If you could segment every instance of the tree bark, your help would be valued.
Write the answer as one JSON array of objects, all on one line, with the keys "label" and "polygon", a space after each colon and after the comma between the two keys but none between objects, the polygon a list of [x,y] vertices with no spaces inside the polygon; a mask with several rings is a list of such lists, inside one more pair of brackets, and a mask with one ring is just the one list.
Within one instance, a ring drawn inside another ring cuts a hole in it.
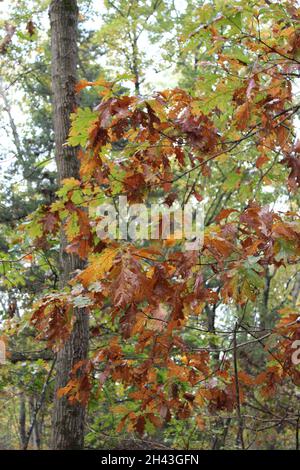
[{"label": "tree bark", "polygon": [[37,416],[36,410],[38,405],[38,400],[37,400],[32,396],[30,396],[29,401],[29,405],[31,417],[31,423],[33,423],[33,427],[31,435],[32,448],[36,450],[40,450],[40,441],[39,422]]},{"label": "tree bark", "polygon": [[[59,183],[65,178],[78,177],[79,165],[76,149],[64,145],[68,136],[70,125],[70,114],[76,107],[76,96],[74,88],[77,78],[78,49],[77,42],[78,8],[76,0],[51,0],[49,13],[51,27],[52,81],[53,103],[53,115],[55,139],[55,151]],[[53,416],[52,449],[79,449],[83,447],[84,433],[85,409],[80,405],[71,405],[66,398],[59,399],[55,392]],[[72,334],[62,350],[57,354],[55,391],[65,386],[69,378],[73,365],[87,357],[88,347],[88,316],[83,309],[74,310],[75,322]],[[61,238],[60,261],[60,281],[61,289],[65,286],[75,270],[82,268],[82,263],[77,256],[65,253],[66,239],[63,232]]]},{"label": "tree bark", "polygon": [[21,450],[22,448],[23,450],[26,439],[26,398],[24,392],[20,392],[20,401],[19,420],[20,440]]}]

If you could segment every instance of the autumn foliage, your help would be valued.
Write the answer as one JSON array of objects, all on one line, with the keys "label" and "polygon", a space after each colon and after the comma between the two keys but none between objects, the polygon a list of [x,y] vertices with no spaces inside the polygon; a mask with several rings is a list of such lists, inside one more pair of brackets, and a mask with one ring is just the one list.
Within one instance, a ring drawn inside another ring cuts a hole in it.
[{"label": "autumn foliage", "polygon": [[[206,429],[206,414],[236,414],[240,443],[245,446],[245,428],[241,409],[259,398],[268,399],[300,385],[300,370],[292,361],[293,343],[300,338],[299,312],[295,304],[289,303],[276,310],[273,323],[268,322],[269,311],[259,314],[270,274],[297,265],[300,254],[300,228],[297,204],[287,210],[272,205],[261,188],[286,186],[292,198],[296,197],[300,181],[299,144],[294,129],[294,117],[300,108],[293,95],[292,77],[299,74],[299,9],[287,1],[283,14],[279,4],[273,5],[273,16],[267,16],[268,5],[259,2],[253,16],[233,6],[228,18],[224,13],[211,18],[206,24],[194,24],[192,31],[179,39],[188,52],[196,38],[204,40],[207,58],[201,66],[212,86],[207,86],[206,78],[191,92],[179,87],[156,92],[147,97],[126,94],[120,83],[100,79],[94,82],[83,80],[76,85],[77,94],[93,92],[98,96],[93,108],[75,108],[67,147],[77,147],[80,164],[80,179],[65,179],[55,202],[38,210],[31,223],[39,226],[39,234],[33,240],[37,247],[46,246],[64,229],[68,242],[67,251],[86,261],[86,267],[78,272],[63,291],[51,293],[37,301],[31,321],[49,347],[56,351],[62,346],[72,331],[74,309],[83,308],[91,320],[91,349],[89,359],[75,365],[68,383],[58,394],[86,406],[90,398],[98,397],[107,382],[119,384],[130,404],[115,405],[111,410],[119,415],[118,431],[125,429],[143,434],[147,429],[161,428],[173,420],[193,419],[200,430]],[[119,195],[126,196],[130,203],[186,204],[190,201],[204,201],[207,209],[203,248],[186,252],[183,239],[149,240],[137,243],[127,240],[99,239],[95,230],[99,219],[96,210],[99,204],[116,202]],[[234,321],[229,325],[211,320],[218,312],[225,312],[232,309]],[[30,21],[27,32],[34,35],[34,25]],[[211,208],[212,193],[217,204]],[[225,95],[226,103],[217,99]]]}]

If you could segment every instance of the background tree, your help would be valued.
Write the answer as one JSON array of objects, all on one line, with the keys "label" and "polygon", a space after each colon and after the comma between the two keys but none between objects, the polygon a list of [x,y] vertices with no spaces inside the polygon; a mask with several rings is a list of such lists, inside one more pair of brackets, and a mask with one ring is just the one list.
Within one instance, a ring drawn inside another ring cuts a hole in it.
[{"label": "background tree", "polygon": [[[75,87],[77,80],[78,50],[77,40],[78,10],[77,2],[68,0],[61,1],[53,0],[50,5],[51,41],[51,61],[53,96],[53,109],[54,129],[55,151],[59,183],[68,178],[77,178],[79,163],[77,157],[77,149],[65,146],[70,127],[70,114],[74,111],[76,106]],[[72,333],[63,348],[57,353],[57,367],[53,422],[53,449],[75,449],[83,447],[85,410],[80,404],[72,405],[64,398],[57,396],[57,392],[60,388],[65,386],[73,366],[79,362],[87,358],[88,348],[88,316],[84,309],[78,308],[74,310],[75,320]],[[77,256],[71,253],[66,253],[66,236],[62,231],[61,235],[60,250],[61,287],[63,288],[77,269],[82,268],[82,263]]]}]

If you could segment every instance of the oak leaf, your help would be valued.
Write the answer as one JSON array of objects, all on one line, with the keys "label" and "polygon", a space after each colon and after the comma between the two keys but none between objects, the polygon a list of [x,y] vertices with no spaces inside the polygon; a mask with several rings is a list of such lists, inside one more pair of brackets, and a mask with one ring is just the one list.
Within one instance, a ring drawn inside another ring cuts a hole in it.
[{"label": "oak leaf", "polygon": [[118,252],[118,248],[112,247],[108,247],[103,250],[99,256],[94,257],[89,266],[78,275],[78,279],[82,282],[82,284],[86,287],[93,282],[101,280],[105,275],[111,269]]}]

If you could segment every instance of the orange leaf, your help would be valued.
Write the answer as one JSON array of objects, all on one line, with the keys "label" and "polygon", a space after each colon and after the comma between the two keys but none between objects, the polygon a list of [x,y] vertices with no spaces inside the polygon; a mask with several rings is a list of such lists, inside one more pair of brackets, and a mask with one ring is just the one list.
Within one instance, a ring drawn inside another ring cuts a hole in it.
[{"label": "orange leaf", "polygon": [[269,158],[264,154],[260,156],[256,161],[256,166],[257,168],[261,168],[263,165],[269,161]]},{"label": "orange leaf", "polygon": [[244,130],[247,126],[247,124],[250,118],[250,107],[248,102],[246,102],[238,107],[236,111],[235,117],[237,122],[237,128],[240,130]]},{"label": "orange leaf", "polygon": [[224,219],[228,217],[231,213],[236,212],[238,211],[234,209],[222,209],[216,217],[215,219],[217,223]]},{"label": "orange leaf", "polygon": [[78,279],[82,282],[82,284],[86,287],[93,282],[101,280],[104,276],[111,268],[114,260],[118,252],[117,248],[108,247],[102,251],[100,255],[94,258],[90,265],[78,275]]}]

